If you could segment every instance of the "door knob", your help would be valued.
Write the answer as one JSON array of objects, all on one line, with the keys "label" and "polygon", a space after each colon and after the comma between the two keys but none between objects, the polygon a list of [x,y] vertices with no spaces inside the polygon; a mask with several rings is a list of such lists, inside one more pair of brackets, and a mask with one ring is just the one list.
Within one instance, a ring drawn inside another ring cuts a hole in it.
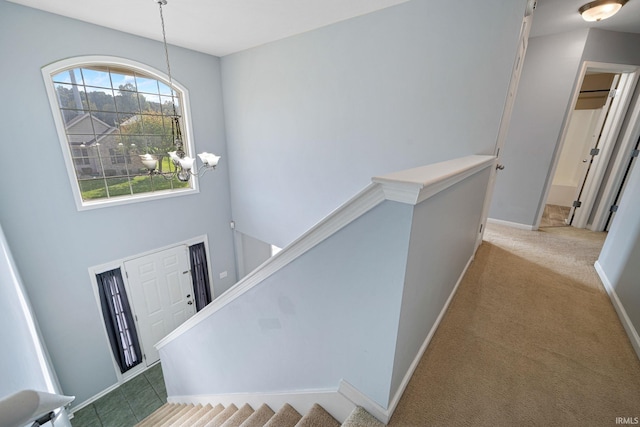
[{"label": "door knob", "polygon": [[497,164],[496,166],[496,170],[504,170],[505,166],[501,164]]},{"label": "door knob", "polygon": [[192,301],[187,301],[189,302],[186,304],[191,305],[194,303]]}]

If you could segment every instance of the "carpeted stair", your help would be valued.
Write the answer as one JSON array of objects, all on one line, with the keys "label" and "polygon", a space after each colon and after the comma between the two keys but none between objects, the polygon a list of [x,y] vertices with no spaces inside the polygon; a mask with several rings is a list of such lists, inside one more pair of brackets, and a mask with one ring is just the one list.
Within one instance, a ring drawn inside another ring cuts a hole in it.
[{"label": "carpeted stair", "polygon": [[383,427],[384,425],[361,407],[357,407],[342,425],[319,405],[315,403],[310,410],[303,416],[287,403],[276,412],[264,404],[255,410],[247,404],[239,408],[234,404],[224,407],[219,404],[215,406],[211,405],[173,404],[167,403],[136,425],[136,427],[341,427]]}]

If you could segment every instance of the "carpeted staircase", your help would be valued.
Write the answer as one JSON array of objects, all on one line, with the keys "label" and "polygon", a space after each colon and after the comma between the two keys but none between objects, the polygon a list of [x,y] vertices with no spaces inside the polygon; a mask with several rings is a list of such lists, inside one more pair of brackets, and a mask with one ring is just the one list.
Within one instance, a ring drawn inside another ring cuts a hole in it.
[{"label": "carpeted staircase", "polygon": [[303,416],[287,403],[276,412],[264,404],[255,410],[247,404],[239,408],[233,404],[225,407],[220,404],[213,406],[209,403],[205,406],[189,404],[173,404],[167,403],[139,423],[135,427],[341,427],[383,427],[384,425],[361,407],[357,407],[342,425],[319,405],[315,403],[310,410]]}]

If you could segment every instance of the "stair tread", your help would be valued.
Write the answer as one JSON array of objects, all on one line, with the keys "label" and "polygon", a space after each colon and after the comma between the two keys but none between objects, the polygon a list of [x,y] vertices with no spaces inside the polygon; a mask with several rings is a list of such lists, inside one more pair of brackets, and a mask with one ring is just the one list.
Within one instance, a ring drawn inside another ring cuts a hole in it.
[{"label": "stair tread", "polygon": [[358,406],[352,412],[342,425],[344,427],[384,427],[384,424],[377,419],[362,407]]},{"label": "stair tread", "polygon": [[160,413],[156,413],[148,417],[135,427],[154,427],[162,424],[166,420],[170,419],[175,414],[188,405],[185,404],[169,404],[169,410]]},{"label": "stair tread", "polygon": [[238,427],[250,416],[254,413],[253,409],[249,404],[245,404],[237,410],[221,427]]},{"label": "stair tread", "polygon": [[191,404],[187,405],[185,405],[177,411],[173,413],[172,414],[169,418],[165,419],[159,424],[157,424],[158,427],[163,426],[170,426],[179,419],[185,414],[191,410],[195,405]]},{"label": "stair tread", "polygon": [[316,403],[312,407],[300,420],[294,427],[340,427],[340,423],[323,408]]},{"label": "stair tread", "polygon": [[239,426],[242,427],[262,427],[276,414],[267,404],[262,404],[256,411]]},{"label": "stair tread", "polygon": [[199,419],[195,422],[189,427],[203,427],[212,420],[220,413],[224,410],[224,405],[218,404],[206,413]]},{"label": "stair tread", "polygon": [[202,408],[202,405],[198,405],[194,406],[177,418],[172,422],[172,426],[179,426],[196,413]]},{"label": "stair tread", "polygon": [[204,406],[198,405],[199,407],[197,411],[193,413],[180,424],[177,424],[176,427],[191,427],[198,420],[202,417],[208,412],[213,409],[212,404],[208,404]]},{"label": "stair tread", "polygon": [[152,426],[151,421],[153,420],[160,419],[170,412],[175,409],[172,404],[166,403],[159,408],[151,414],[149,415],[136,425],[135,427],[141,427]]},{"label": "stair tread", "polygon": [[204,426],[206,427],[220,427],[239,409],[233,403],[229,405],[212,420]]},{"label": "stair tread", "polygon": [[282,407],[263,427],[295,427],[296,424],[302,417],[295,409],[288,404],[285,403]]}]

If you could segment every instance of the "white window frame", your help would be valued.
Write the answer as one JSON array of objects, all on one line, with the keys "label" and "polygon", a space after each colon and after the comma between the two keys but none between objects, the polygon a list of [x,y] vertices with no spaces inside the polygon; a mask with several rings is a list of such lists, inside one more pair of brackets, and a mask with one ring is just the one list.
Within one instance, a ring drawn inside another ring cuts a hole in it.
[{"label": "white window frame", "polygon": [[[197,176],[191,176],[189,187],[123,196],[85,201],[82,197],[65,129],[64,120],[58,102],[55,87],[52,76],[68,69],[86,66],[105,65],[128,68],[150,75],[169,86],[169,79],[166,74],[152,67],[133,60],[117,57],[97,55],[91,55],[64,59],[45,66],[41,69],[55,124],[74,198],[78,211],[114,206],[193,194],[199,193],[199,184]],[[193,135],[191,119],[189,93],[186,87],[172,78],[173,87],[182,93],[182,124],[183,140],[187,152],[192,156],[196,153],[193,141]]]}]

